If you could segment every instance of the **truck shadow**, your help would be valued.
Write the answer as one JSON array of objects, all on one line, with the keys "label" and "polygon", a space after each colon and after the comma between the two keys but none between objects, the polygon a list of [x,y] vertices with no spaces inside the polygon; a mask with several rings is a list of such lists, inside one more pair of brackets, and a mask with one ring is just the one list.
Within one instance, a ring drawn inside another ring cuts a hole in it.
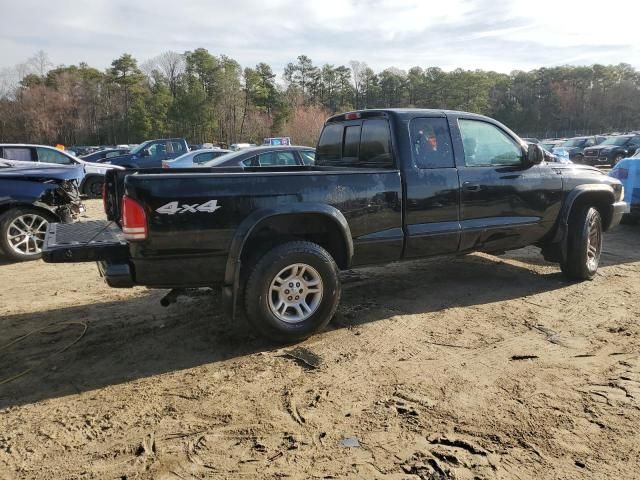
[{"label": "truck shadow", "polygon": [[[4,342],[0,346],[0,408],[21,405],[47,399],[84,392],[160,374],[165,374],[248,356],[255,353],[281,348],[252,335],[250,327],[242,317],[233,321],[222,314],[220,295],[180,299],[177,304],[165,309],[158,302],[166,291],[149,291],[141,296],[125,300],[8,316],[0,319]],[[342,279],[345,287],[341,305],[332,328],[342,328],[385,319],[397,313],[426,313],[503,301],[562,288],[567,285],[558,273],[540,274],[524,266],[515,265],[484,255],[472,255],[464,258],[420,260],[345,272]]]},{"label": "truck shadow", "polygon": [[[640,262],[640,232],[640,225],[620,225],[611,231],[605,234],[603,250],[600,262],[600,266],[605,267]],[[533,247],[525,247],[525,248],[509,252],[504,255],[504,258],[515,260],[532,265],[549,266],[556,266],[552,263],[546,262],[542,256],[539,248]]]}]

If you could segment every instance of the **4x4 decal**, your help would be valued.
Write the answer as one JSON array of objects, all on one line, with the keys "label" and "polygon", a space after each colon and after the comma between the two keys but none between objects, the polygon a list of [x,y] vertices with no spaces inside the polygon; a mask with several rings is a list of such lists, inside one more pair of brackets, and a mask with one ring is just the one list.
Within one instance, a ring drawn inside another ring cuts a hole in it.
[{"label": "4x4 decal", "polygon": [[156,209],[157,213],[170,215],[186,213],[196,213],[200,212],[211,213],[222,207],[217,204],[218,200],[210,200],[202,204],[180,204],[177,200],[166,204]]}]

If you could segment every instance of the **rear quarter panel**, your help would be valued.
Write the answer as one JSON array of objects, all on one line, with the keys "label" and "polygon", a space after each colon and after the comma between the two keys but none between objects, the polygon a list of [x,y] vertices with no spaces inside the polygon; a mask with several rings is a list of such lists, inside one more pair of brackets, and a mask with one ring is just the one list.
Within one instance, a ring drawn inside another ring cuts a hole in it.
[{"label": "rear quarter panel", "polygon": [[367,258],[368,246],[395,236],[399,240],[396,259],[400,256],[402,248],[402,212],[400,174],[395,170],[355,170],[335,172],[310,171],[288,172],[201,173],[130,175],[125,180],[125,193],[141,202],[146,210],[149,232],[148,241],[131,244],[133,261],[149,270],[151,261],[158,267],[163,259],[168,260],[163,268],[174,268],[176,258],[182,258],[194,272],[193,281],[201,277],[206,284],[221,280],[231,243],[240,223],[252,213],[258,211],[273,212],[288,204],[297,203],[330,205],[340,210],[348,222],[354,242],[354,263],[369,263]]}]

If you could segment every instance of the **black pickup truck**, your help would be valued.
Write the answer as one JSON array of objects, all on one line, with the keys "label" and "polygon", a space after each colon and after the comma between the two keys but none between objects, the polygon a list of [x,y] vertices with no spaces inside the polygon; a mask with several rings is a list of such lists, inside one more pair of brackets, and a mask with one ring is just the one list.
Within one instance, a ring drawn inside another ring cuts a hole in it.
[{"label": "black pickup truck", "polygon": [[490,118],[462,112],[409,109],[362,110],[328,118],[317,146],[316,165],[273,169],[251,168],[110,171],[107,175],[104,201],[108,221],[49,227],[43,258],[49,262],[98,261],[99,270],[111,287],[143,286],[175,289],[221,286],[226,306],[235,314],[236,304],[242,296],[249,321],[258,332],[278,341],[297,341],[324,327],[334,315],[340,299],[339,269],[438,255],[480,251],[497,253],[533,244],[540,247],[545,258],[559,262],[563,272],[571,279],[592,279],[598,267],[604,232],[619,223],[626,206],[621,183],[588,166],[546,163],[540,146],[524,144],[511,130]]}]

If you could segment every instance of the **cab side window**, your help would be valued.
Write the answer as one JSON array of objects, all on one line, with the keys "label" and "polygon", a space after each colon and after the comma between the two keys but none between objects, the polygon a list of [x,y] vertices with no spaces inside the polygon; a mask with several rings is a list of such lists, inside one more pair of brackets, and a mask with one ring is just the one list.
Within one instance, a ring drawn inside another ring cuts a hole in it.
[{"label": "cab side window", "polygon": [[516,166],[522,164],[523,156],[523,152],[522,147],[496,126],[486,122],[475,120],[460,119],[458,122],[462,139],[464,149],[465,165],[469,167],[482,166]]},{"label": "cab side window", "polygon": [[70,158],[58,151],[52,148],[36,147],[38,159],[41,162],[60,164],[65,165],[69,165],[74,163]]},{"label": "cab side window", "polygon": [[419,168],[423,169],[438,168],[454,168],[454,159],[448,125],[446,118],[414,118],[410,124],[410,130],[412,150],[415,165]]}]

